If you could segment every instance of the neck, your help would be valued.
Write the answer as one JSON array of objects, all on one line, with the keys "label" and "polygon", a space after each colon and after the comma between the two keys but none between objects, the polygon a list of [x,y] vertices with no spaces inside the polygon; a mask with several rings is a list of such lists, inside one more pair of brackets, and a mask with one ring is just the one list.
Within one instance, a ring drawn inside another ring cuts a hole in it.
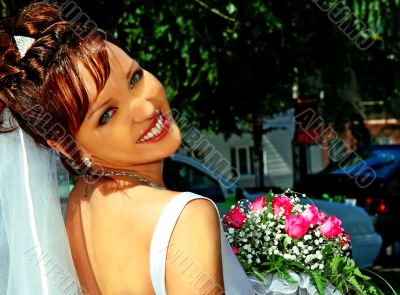
[{"label": "neck", "polygon": [[118,168],[114,168],[104,167],[102,171],[94,171],[98,173],[104,172],[107,173],[124,173],[122,172],[129,173],[134,173],[141,177],[146,179],[160,186],[165,187],[165,184],[162,177],[163,173],[163,167],[164,161],[162,158],[161,160],[149,163],[144,164]]}]

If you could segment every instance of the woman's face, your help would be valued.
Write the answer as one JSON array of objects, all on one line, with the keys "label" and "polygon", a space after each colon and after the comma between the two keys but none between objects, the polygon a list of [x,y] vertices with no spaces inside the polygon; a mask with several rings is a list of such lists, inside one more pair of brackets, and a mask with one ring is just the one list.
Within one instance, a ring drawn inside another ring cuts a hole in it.
[{"label": "woman's face", "polygon": [[[173,119],[163,86],[152,74],[141,68],[139,64],[121,49],[112,43],[106,42],[109,55],[110,69],[110,75],[104,87],[95,100],[97,94],[94,81],[87,71],[83,70],[83,78],[91,99],[91,105],[81,126],[76,136],[77,142],[89,155],[94,163],[105,168],[120,169],[135,169],[139,166],[159,161],[169,156],[177,150],[181,142],[181,136],[178,128]],[[152,134],[147,133],[149,128],[153,130]]]}]

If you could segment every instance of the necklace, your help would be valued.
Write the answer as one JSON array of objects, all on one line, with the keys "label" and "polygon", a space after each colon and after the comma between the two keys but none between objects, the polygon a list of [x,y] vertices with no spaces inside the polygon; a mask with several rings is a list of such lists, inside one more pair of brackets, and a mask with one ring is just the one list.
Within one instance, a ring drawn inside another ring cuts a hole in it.
[{"label": "necklace", "polygon": [[[135,173],[121,172],[110,172],[104,173],[104,172],[99,174],[92,171],[88,173],[93,176],[97,176],[101,177],[106,176],[106,177],[115,176],[123,176],[132,177],[142,182],[151,187],[161,190],[166,190],[167,188],[163,186],[158,185],[155,183],[147,179],[142,177]],[[85,173],[85,180],[86,184],[85,189],[85,196],[87,196],[88,190],[88,186],[89,180],[88,182],[89,175]]]}]

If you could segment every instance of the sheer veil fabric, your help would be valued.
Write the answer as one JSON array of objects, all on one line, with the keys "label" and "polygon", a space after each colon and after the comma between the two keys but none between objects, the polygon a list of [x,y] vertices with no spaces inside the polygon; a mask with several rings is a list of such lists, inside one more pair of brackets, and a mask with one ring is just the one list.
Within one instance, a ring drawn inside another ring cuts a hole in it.
[{"label": "sheer veil fabric", "polygon": [[35,144],[31,138],[19,128],[10,133],[0,134],[0,294],[5,295],[44,294],[42,295],[54,294],[69,295],[82,294],[73,264],[58,195],[57,168],[58,155],[50,149],[41,148]]}]

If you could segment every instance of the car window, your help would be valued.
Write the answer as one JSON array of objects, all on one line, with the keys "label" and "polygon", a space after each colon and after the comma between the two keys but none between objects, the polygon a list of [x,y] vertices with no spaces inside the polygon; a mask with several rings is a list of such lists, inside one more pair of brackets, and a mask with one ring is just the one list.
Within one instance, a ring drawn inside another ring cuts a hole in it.
[{"label": "car window", "polygon": [[164,168],[163,175],[164,181],[166,185],[169,189],[180,191],[190,191],[202,195],[211,199],[215,202],[224,202],[225,200],[224,195],[217,180],[209,176],[205,173],[189,164],[167,158],[164,162]]},{"label": "car window", "polygon": [[180,177],[185,178],[190,184],[191,188],[196,189],[203,189],[207,188],[220,189],[218,183],[213,179],[204,173],[191,166],[181,163],[179,164],[181,164],[178,169],[178,173]]},{"label": "car window", "polygon": [[352,174],[361,175],[369,172],[364,167],[368,167],[375,171],[376,175],[383,178],[400,165],[399,158],[400,160],[400,150],[394,149],[367,149],[358,151],[340,162],[334,163],[327,168],[324,172],[332,174]]}]

